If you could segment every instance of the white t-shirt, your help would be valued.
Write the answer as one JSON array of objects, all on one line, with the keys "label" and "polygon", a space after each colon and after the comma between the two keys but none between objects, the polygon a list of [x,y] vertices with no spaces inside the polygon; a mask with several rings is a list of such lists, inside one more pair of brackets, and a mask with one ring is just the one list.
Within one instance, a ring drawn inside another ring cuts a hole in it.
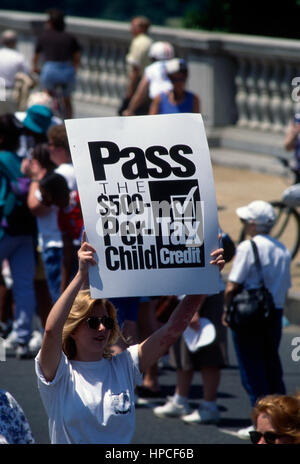
[{"label": "white t-shirt", "polygon": [[13,88],[15,81],[15,77],[16,73],[21,72],[25,72],[23,73],[29,74],[30,70],[29,66],[24,57],[20,52],[11,48],[7,47],[0,48],[0,77],[4,79],[5,81],[6,88]]},{"label": "white t-shirt", "polygon": [[[38,239],[39,245],[42,250],[52,247],[63,247],[62,234],[58,224],[58,207],[54,205],[51,205],[48,214],[37,216],[37,222],[39,234]],[[56,168],[55,171],[58,174],[62,175],[65,179],[67,183],[70,190],[73,191],[77,189],[77,186],[73,164],[65,163]],[[42,198],[39,188],[35,192],[35,197],[41,202]],[[74,244],[77,245],[81,243],[78,241],[74,240]]]},{"label": "white t-shirt", "polygon": [[150,59],[148,53],[151,45],[153,41],[148,35],[141,33],[132,40],[128,54],[126,56],[126,61],[128,65],[133,65],[139,67],[141,74],[144,69],[149,63]]},{"label": "white t-shirt", "polygon": [[146,78],[149,83],[149,97],[152,99],[161,93],[168,92],[172,90],[173,86],[170,80],[167,75],[165,65],[165,61],[157,61],[150,65],[145,68],[144,74]]},{"label": "white t-shirt", "polygon": [[52,444],[125,444],[130,443],[135,429],[135,415],[134,390],[136,385],[142,383],[142,376],[139,370],[138,345],[133,345],[120,354],[109,359],[104,358],[99,361],[91,362],[69,361],[63,352],[56,375],[53,381],[47,382],[43,376],[39,364],[39,354],[36,358],[36,371],[38,378],[38,385],[43,403],[49,418],[49,430]]},{"label": "white t-shirt", "polygon": [[[48,212],[49,213],[38,216],[37,215],[38,237],[38,242],[39,246],[43,251],[48,248],[53,247],[57,247],[62,248],[63,246],[62,234],[59,228],[58,223],[58,207],[54,205],[51,205]],[[41,193],[39,189],[37,189],[34,194],[38,201],[42,202],[42,197]]]},{"label": "white t-shirt", "polygon": [[[290,254],[286,247],[280,242],[272,237],[260,234],[253,237],[258,249],[263,275],[265,285],[273,295],[275,306],[281,310],[284,306],[287,292],[291,285],[290,267],[291,259]],[[259,288],[259,276],[255,264],[255,260],[250,240],[246,240],[238,245],[231,270],[227,280],[237,283],[243,284],[246,289],[255,288]]]}]

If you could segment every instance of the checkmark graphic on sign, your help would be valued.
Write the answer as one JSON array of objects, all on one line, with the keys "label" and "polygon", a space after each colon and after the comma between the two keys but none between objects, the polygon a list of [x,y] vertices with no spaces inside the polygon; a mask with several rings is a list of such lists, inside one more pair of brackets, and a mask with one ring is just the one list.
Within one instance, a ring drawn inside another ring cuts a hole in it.
[{"label": "checkmark graphic on sign", "polygon": [[171,197],[172,199],[174,214],[177,217],[179,217],[186,216],[187,211],[190,215],[193,209],[188,211],[188,208],[192,205],[193,207],[193,198],[194,194],[197,190],[197,186],[193,186],[195,187],[192,187],[182,203],[183,197],[181,196],[173,196]]}]

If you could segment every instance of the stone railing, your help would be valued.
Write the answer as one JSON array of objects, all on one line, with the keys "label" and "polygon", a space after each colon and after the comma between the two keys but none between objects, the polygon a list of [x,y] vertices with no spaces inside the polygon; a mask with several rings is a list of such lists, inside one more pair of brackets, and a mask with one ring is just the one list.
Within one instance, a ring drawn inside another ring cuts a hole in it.
[{"label": "stone railing", "polygon": [[[296,40],[287,40],[167,28],[153,26],[150,31],[154,40],[168,40],[174,45],[177,55],[187,59],[189,66],[189,88],[200,96],[204,121],[211,139],[222,145],[241,148],[241,139],[247,139],[247,147],[250,151],[253,134],[273,136],[281,144],[283,133],[291,117],[297,108],[297,104],[292,98],[292,91],[296,95],[292,82],[295,77],[300,76],[300,42]],[[82,46],[82,57],[74,98],[78,102],[89,106],[92,115],[92,109],[99,105],[116,110],[124,94],[127,79],[126,74],[125,57],[131,38],[128,24],[118,22],[69,17],[67,20],[68,30],[76,35]],[[13,28],[19,31],[19,47],[31,60],[35,35],[42,26],[45,15],[0,11],[0,31],[6,28]],[[232,139],[233,130],[243,134],[237,145],[230,145],[229,139]],[[260,147],[262,151],[269,152],[270,147],[262,148],[263,142]]]},{"label": "stone railing", "polygon": [[235,58],[237,63],[237,69],[235,77],[236,90],[235,95],[235,101],[237,109],[237,126],[277,133],[282,133],[298,106],[295,83],[299,86],[300,78],[296,79],[300,74],[300,62],[299,58],[300,46],[299,41],[258,38],[250,40],[249,36],[247,39],[241,37],[238,44],[229,40],[225,47]]}]

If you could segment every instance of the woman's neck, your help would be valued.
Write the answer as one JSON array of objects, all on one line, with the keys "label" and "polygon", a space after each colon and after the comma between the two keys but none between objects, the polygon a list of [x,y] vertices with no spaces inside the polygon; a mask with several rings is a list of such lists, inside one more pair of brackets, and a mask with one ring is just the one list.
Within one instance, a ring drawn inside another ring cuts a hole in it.
[{"label": "woman's neck", "polygon": [[177,92],[174,90],[172,90],[170,96],[171,97],[170,99],[172,103],[176,103],[177,104],[182,102],[185,98],[186,94],[185,90]]}]

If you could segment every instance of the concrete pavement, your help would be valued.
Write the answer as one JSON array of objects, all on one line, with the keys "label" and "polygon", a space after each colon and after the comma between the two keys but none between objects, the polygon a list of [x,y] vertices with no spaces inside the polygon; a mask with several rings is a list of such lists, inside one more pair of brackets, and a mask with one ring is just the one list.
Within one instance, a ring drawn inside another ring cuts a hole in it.
[{"label": "concrete pavement", "polygon": [[[230,333],[228,333],[230,366],[223,370],[218,399],[222,419],[219,425],[186,425],[179,419],[160,419],[154,416],[152,406],[138,406],[136,411],[137,421],[136,431],[132,443],[137,445],[144,444],[241,444],[248,443],[237,438],[235,434],[239,428],[249,426],[250,408],[248,398],[241,385],[234,351],[231,342]],[[260,159],[261,169],[257,169],[258,161],[255,156],[249,155],[242,160],[240,153],[234,153],[212,148],[211,153],[215,182],[217,202],[220,208],[219,215],[220,225],[236,239],[239,231],[239,222],[234,212],[237,207],[256,199],[274,200],[279,198],[282,191],[289,184],[289,180],[282,176],[282,172],[265,172],[265,160]],[[5,362],[0,362],[0,388],[9,390],[21,404],[29,421],[38,444],[49,444],[47,420],[37,389],[33,360],[19,361],[9,356]],[[286,314],[292,324],[284,329],[280,351],[284,372],[285,381],[288,393],[295,393],[300,387],[299,369],[300,365],[300,344],[293,344],[300,336],[299,300],[300,286],[300,268],[296,267],[297,257],[292,267],[293,285],[288,301]],[[159,376],[163,397],[158,399],[156,404],[163,404],[166,396],[173,393],[176,382],[175,372],[168,367],[161,369]],[[196,408],[202,396],[202,381],[199,373],[194,379],[191,390],[191,402]],[[291,303],[293,294],[295,296],[293,309]],[[225,269],[225,273],[229,271],[230,263]]]},{"label": "concrete pavement", "polygon": [[[238,429],[249,425],[250,407],[248,398],[241,385],[235,354],[233,348],[229,331],[228,332],[228,343],[229,367],[223,370],[217,399],[221,415],[221,422],[217,425],[186,425],[181,419],[157,418],[152,411],[152,407],[158,404],[163,404],[167,395],[173,394],[176,381],[175,371],[168,367],[159,370],[159,380],[163,396],[148,406],[136,406],[136,429],[132,443],[137,445],[146,444],[165,444],[182,445],[193,444],[197,445],[206,444],[245,444],[250,442],[240,440],[235,435]],[[6,362],[0,362],[0,388],[8,390],[15,397],[22,407],[30,424],[37,444],[49,444],[47,418],[38,392],[33,360],[18,360],[13,357],[8,357]],[[288,393],[295,393],[300,387],[299,369],[300,365],[300,343],[294,345],[296,337],[300,337],[300,327],[290,326],[284,329],[280,352],[284,373],[284,378]],[[200,375],[196,372],[192,385],[190,393],[191,406],[196,408],[202,396],[202,380]]]}]

